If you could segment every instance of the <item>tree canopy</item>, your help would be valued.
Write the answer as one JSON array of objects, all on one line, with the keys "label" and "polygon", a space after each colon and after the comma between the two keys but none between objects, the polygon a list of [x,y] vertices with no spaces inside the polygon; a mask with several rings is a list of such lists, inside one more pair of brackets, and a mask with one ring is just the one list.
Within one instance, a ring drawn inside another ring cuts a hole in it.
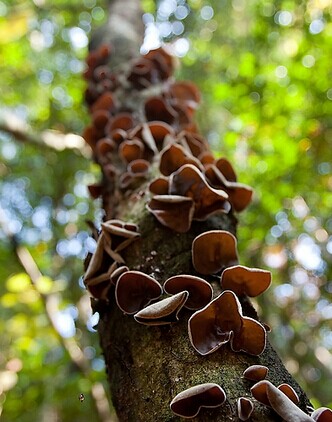
[{"label": "tree canopy", "polygon": [[[242,265],[260,266],[273,272],[273,286],[256,305],[266,321],[273,327],[271,338],[287,367],[316,405],[331,406],[332,371],[331,292],[332,221],[331,130],[332,93],[330,60],[332,47],[331,5],[329,1],[300,2],[234,1],[160,1],[156,4],[146,0],[143,4],[145,11],[146,39],[142,49],[157,47],[158,41],[170,42],[179,59],[178,78],[193,80],[201,90],[203,99],[198,115],[201,130],[208,138],[216,155],[227,157],[234,164],[240,180],[256,189],[253,204],[240,217],[238,236]],[[0,52],[3,64],[1,68],[0,162],[0,270],[3,281],[0,288],[1,331],[0,384],[0,407],[4,421],[37,419],[85,420],[87,414],[98,409],[100,420],[105,420],[101,408],[105,391],[104,366],[94,328],[98,316],[91,315],[90,302],[81,280],[84,256],[95,247],[87,220],[99,225],[101,221],[100,204],[90,199],[86,186],[99,179],[99,169],[92,163],[89,151],[80,136],[88,120],[84,104],[85,84],[82,77],[89,35],[105,21],[105,2],[92,0],[66,2],[62,0],[0,0]]]}]

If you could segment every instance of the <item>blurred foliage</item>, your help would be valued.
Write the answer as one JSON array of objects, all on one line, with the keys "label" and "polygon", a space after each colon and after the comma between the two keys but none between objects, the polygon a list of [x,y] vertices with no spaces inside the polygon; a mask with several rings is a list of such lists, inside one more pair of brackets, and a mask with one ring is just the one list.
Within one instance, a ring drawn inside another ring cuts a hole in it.
[{"label": "blurred foliage", "polygon": [[[230,159],[237,171],[239,180],[254,187],[256,192],[253,204],[241,215],[238,234],[241,264],[266,268],[273,272],[273,286],[257,303],[261,315],[272,327],[271,339],[289,370],[296,377],[315,405],[331,405],[332,377],[331,282],[332,227],[331,122],[332,100],[331,69],[332,43],[331,2],[327,0],[294,1],[192,0],[161,0],[156,11],[153,0],[143,0],[147,36],[142,50],[158,45],[160,38],[171,42],[182,63],[177,77],[195,81],[202,91],[203,101],[198,117],[202,132],[206,134],[216,154]],[[83,258],[94,246],[85,220],[100,222],[99,202],[94,203],[87,194],[86,185],[98,179],[98,170],[87,157],[87,151],[82,147],[58,149],[56,143],[41,147],[40,136],[45,130],[80,134],[88,119],[82,100],[85,85],[81,77],[91,28],[99,26],[105,19],[104,2],[95,0],[0,0],[0,53],[4,66],[0,66],[0,176],[0,271],[2,282],[0,286],[0,413],[2,420],[39,421],[83,421],[96,410],[90,391],[94,382],[102,381],[107,389],[103,366],[88,299],[82,287]],[[33,287],[15,255],[16,244],[28,248],[44,277]],[[74,340],[81,349],[91,369],[85,377],[72,362],[60,338]],[[4,127],[2,115],[13,124],[28,125],[34,129],[32,139],[20,142]],[[52,328],[45,309],[43,294],[56,302],[56,329]],[[79,399],[81,392],[86,397],[82,403]]]}]

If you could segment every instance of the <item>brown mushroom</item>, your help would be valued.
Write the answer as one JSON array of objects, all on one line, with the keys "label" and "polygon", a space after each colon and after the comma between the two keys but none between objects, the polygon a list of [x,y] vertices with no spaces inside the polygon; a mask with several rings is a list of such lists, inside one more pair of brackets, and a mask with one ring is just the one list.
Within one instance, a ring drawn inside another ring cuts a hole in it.
[{"label": "brown mushroom", "polygon": [[194,204],[190,197],[171,195],[155,195],[149,202],[147,205],[147,209],[154,215],[161,224],[177,232],[182,233],[187,232],[190,228],[194,212]]},{"label": "brown mushroom", "polygon": [[235,211],[240,212],[246,208],[252,200],[253,190],[250,186],[236,182],[228,181],[226,178],[216,166],[215,164],[205,166],[205,175],[211,185],[212,186],[217,189],[223,189],[229,196],[229,200],[233,206]]},{"label": "brown mushroom", "polygon": [[178,321],[178,314],[184,305],[189,295],[188,291],[183,291],[172,296],[152,304],[146,307],[134,315],[135,320],[140,323],[146,325],[154,326],[159,325],[166,325],[174,323]]},{"label": "brown mushroom", "polygon": [[210,187],[206,181],[202,173],[196,167],[191,164],[185,164],[176,171],[171,174],[170,179],[170,185],[169,194],[185,196],[192,198],[195,203],[195,208],[194,219],[203,220],[213,213],[220,211],[226,213],[230,211],[230,206],[227,200],[228,196],[223,190],[217,190]]},{"label": "brown mushroom", "polygon": [[207,383],[205,384],[197,385],[183,391],[173,398],[170,404],[170,407],[173,413],[183,418],[193,418],[199,414],[201,407],[214,408],[221,406],[226,400],[226,394],[222,388],[218,384],[212,383]]},{"label": "brown mushroom", "polygon": [[299,402],[299,398],[295,390],[289,384],[285,383],[281,384],[277,387],[277,388],[285,394],[287,395],[287,396],[293,403],[298,404]]},{"label": "brown mushroom", "polygon": [[84,278],[84,283],[88,286],[97,284],[104,281],[109,280],[111,272],[111,264],[113,263],[110,258],[105,249],[106,240],[104,233],[101,233],[98,238],[95,252],[93,254],[88,265]]},{"label": "brown mushroom", "polygon": [[251,318],[244,316],[242,319],[242,326],[238,331],[236,330],[233,331],[230,342],[232,350],[238,352],[243,351],[249,354],[256,356],[260,355],[265,350],[266,344],[266,333],[265,329],[262,324],[255,320]]},{"label": "brown mushroom", "polygon": [[200,95],[199,91],[196,86],[196,85],[191,82],[185,81],[178,81],[180,82],[175,82],[169,86],[168,94],[170,95],[172,99],[171,101],[172,105],[175,101],[180,104],[184,104],[191,111],[196,109],[200,100]]},{"label": "brown mushroom", "polygon": [[132,140],[127,140],[121,143],[119,147],[119,154],[122,159],[127,163],[137,159],[142,158],[144,149],[144,146],[142,142],[138,139],[134,139]]},{"label": "brown mushroom", "polygon": [[206,152],[210,152],[210,148],[208,142],[203,137],[196,133],[189,132],[188,130],[179,133],[178,137],[178,141],[181,145],[185,147],[186,150],[196,157],[198,157],[202,154]]},{"label": "brown mushroom", "polygon": [[245,267],[245,266],[238,265],[232,267],[226,268],[223,272],[221,276],[221,285],[223,289],[231,290],[239,296],[246,294],[250,297],[255,297],[267,290],[271,283],[271,273],[262,269],[252,268]]},{"label": "brown mushroom", "polygon": [[192,259],[195,270],[199,273],[204,275],[217,273],[224,268],[235,264],[238,262],[237,249],[237,244],[235,236],[228,231],[220,230],[213,230],[201,234],[194,239],[192,246]]},{"label": "brown mushroom", "polygon": [[113,285],[116,286],[118,280],[121,275],[126,272],[130,270],[129,269],[127,266],[121,265],[112,272],[110,276],[110,280]]},{"label": "brown mushroom", "polygon": [[149,97],[145,102],[144,108],[147,121],[160,121],[168,123],[170,125],[172,125],[177,116],[177,114],[173,108],[169,106],[161,96],[156,96],[152,97]]},{"label": "brown mushroom", "polygon": [[169,184],[168,179],[161,177],[159,177],[151,182],[149,185],[149,189],[151,193],[158,195],[166,195],[168,194]]},{"label": "brown mushroom", "polygon": [[134,224],[129,224],[120,220],[116,219],[112,219],[105,222],[101,224],[102,230],[104,234],[106,241],[104,247],[108,254],[116,261],[120,263],[124,263],[123,258],[119,254],[119,252],[126,248],[129,244],[136,240],[140,237],[140,233],[138,231],[138,227]]},{"label": "brown mushroom", "polygon": [[312,419],[317,422],[332,422],[332,410],[328,408],[324,407],[321,407],[317,409],[311,414]]},{"label": "brown mushroom", "polygon": [[238,415],[240,420],[243,421],[245,421],[249,419],[253,411],[254,407],[254,406],[251,400],[247,398],[243,397],[240,397],[237,402]]},{"label": "brown mushroom", "polygon": [[244,378],[254,381],[259,381],[265,379],[268,373],[268,369],[266,366],[260,365],[250,365],[243,373]]},{"label": "brown mushroom", "polygon": [[162,293],[162,289],[159,283],[153,278],[139,271],[126,271],[118,279],[116,286],[115,293],[116,303],[123,312],[127,314],[135,314],[147,305],[153,300],[158,299]]},{"label": "brown mushroom", "polygon": [[233,292],[229,291],[225,291],[201,310],[194,313],[190,318],[188,322],[188,332],[190,341],[195,350],[202,355],[206,355],[215,351],[230,340],[232,331],[240,331],[242,324],[241,305]]},{"label": "brown mushroom", "polygon": [[190,275],[181,275],[174,276],[166,280],[163,287],[165,292],[169,294],[175,294],[185,290],[189,292],[189,296],[184,306],[188,309],[193,310],[197,310],[204,307],[211,301],[213,292],[212,288],[210,283],[201,278]]},{"label": "brown mushroom", "polygon": [[298,407],[281,391],[270,382],[266,380],[263,380],[254,385],[251,389],[254,398],[262,403],[272,407],[272,409],[282,417],[284,421],[289,422],[311,422],[314,420],[310,416],[305,413]]},{"label": "brown mushroom", "polygon": [[147,125],[155,142],[156,146],[159,151],[163,149],[165,147],[165,143],[166,139],[172,139],[174,135],[174,130],[171,126],[164,122],[160,121],[151,121],[147,123]]},{"label": "brown mushroom", "polygon": [[161,151],[160,164],[159,168],[161,173],[166,176],[168,176],[177,170],[181,167],[186,164],[191,164],[200,169],[202,166],[198,159],[197,160],[194,156],[190,156],[181,145],[177,144],[169,144]]}]

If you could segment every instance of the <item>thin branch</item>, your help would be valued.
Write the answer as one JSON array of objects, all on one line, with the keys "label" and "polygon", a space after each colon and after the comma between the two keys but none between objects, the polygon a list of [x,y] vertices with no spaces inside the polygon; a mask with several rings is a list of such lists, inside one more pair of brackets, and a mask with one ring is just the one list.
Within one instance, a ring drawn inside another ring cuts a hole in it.
[{"label": "thin branch", "polygon": [[20,119],[12,113],[4,112],[0,117],[0,130],[14,137],[18,141],[24,143],[29,143],[37,146],[41,148],[53,149],[59,151],[66,149],[74,149],[79,151],[84,157],[89,157],[91,154],[82,137],[71,133],[65,134],[55,130],[47,130],[40,132],[33,131],[30,125]]}]

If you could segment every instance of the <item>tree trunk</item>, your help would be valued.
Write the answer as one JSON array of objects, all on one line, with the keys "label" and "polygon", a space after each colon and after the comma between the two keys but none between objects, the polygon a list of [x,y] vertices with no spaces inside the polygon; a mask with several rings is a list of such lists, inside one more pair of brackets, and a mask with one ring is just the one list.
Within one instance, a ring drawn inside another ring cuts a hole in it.
[{"label": "tree trunk", "polygon": [[[107,297],[94,293],[93,307],[100,315],[98,330],[104,355],[113,402],[120,421],[151,422],[180,420],[170,409],[170,402],[181,391],[202,383],[216,383],[226,391],[227,399],[223,405],[215,409],[203,408],[193,421],[221,421],[238,420],[237,401],[240,397],[252,398],[250,389],[254,383],[243,377],[243,372],[249,365],[260,364],[269,367],[268,379],[276,386],[286,382],[292,386],[300,397],[299,407],[307,413],[310,404],[304,393],[287,371],[268,341],[264,352],[257,357],[243,352],[235,353],[227,343],[214,352],[203,357],[195,351],[190,342],[188,334],[188,320],[194,312],[183,308],[179,314],[179,321],[167,325],[147,326],[137,323],[132,315],[125,314],[116,304],[113,287],[109,289],[109,283],[104,280],[100,284],[107,289]],[[107,157],[97,145],[100,139],[105,136],[105,130],[98,134],[93,126],[86,132],[86,137],[94,152],[96,159],[101,165],[104,175],[102,184],[99,188],[102,194],[106,220],[113,218],[138,225],[140,237],[121,251],[120,255],[129,269],[142,272],[152,277],[162,285],[170,277],[180,274],[200,275],[196,272],[192,262],[192,243],[197,236],[211,230],[224,230],[236,235],[237,220],[232,212],[217,212],[202,221],[193,221],[189,231],[179,233],[159,223],[145,207],[151,196],[148,183],[159,175],[160,149],[150,160],[150,170],[141,183],[135,182],[127,188],[119,186],[119,177],[128,170],[116,151],[108,152]],[[113,90],[116,106],[110,118],[114,120],[117,112],[131,111],[137,125],[145,122],[144,105],[147,98],[167,89],[170,79],[159,80],[145,89],[133,89],[122,77],[130,73],[132,63],[129,58],[134,57],[133,50],[137,53],[140,42],[140,12],[136,1],[115,0],[110,4],[110,22],[93,40],[91,49],[96,50],[105,41],[115,50],[111,55],[110,65],[114,72],[118,82]],[[253,400],[255,406],[251,421],[278,421],[283,419],[269,408]],[[257,320],[259,319],[247,296],[241,296],[242,314]],[[213,287],[213,296],[217,297],[221,292],[219,280],[215,274],[204,277]],[[92,111],[97,98],[96,80],[93,80],[88,95]],[[103,261],[99,266],[107,272],[111,261],[108,255],[102,252]],[[177,124],[174,129],[177,135],[183,128]],[[95,292],[86,279],[88,290]],[[130,31],[125,30],[127,26],[130,21]],[[110,159],[113,167],[110,172]],[[190,122],[191,131],[194,125]]]}]

